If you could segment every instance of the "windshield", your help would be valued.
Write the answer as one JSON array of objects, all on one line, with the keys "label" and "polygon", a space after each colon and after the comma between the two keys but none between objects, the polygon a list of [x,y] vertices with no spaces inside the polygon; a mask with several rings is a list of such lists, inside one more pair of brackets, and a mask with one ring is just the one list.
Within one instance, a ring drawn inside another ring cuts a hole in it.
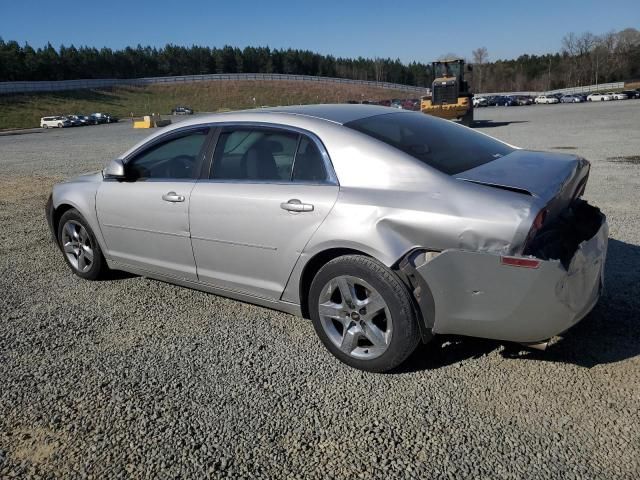
[{"label": "windshield", "polygon": [[458,77],[461,73],[460,69],[461,67],[460,63],[454,62],[450,63],[435,63],[435,78],[448,77],[454,76]]},{"label": "windshield", "polygon": [[416,159],[446,174],[453,175],[474,168],[511,153],[514,149],[497,140],[469,129],[462,128],[455,124],[420,113],[407,113],[386,114],[369,117],[346,123],[346,126],[372,137],[396,148],[410,155]]}]

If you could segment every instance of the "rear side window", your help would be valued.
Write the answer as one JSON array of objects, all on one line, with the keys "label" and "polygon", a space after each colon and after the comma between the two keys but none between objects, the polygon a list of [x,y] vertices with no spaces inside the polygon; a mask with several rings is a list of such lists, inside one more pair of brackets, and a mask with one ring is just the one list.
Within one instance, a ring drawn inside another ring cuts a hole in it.
[{"label": "rear side window", "polygon": [[298,135],[294,133],[255,129],[240,129],[236,130],[225,131],[221,134],[216,147],[211,178],[229,180],[260,181],[290,181],[298,140]]},{"label": "rear side window", "polygon": [[464,129],[449,122],[434,118],[424,114],[407,112],[378,115],[357,120],[344,125],[348,127],[375,138],[408,154],[420,161],[446,174],[453,175],[474,168],[511,153],[514,149],[494,139],[468,129]]},{"label": "rear side window", "polygon": [[294,182],[306,182],[321,183],[328,180],[323,158],[316,144],[306,137],[302,137],[300,141],[297,153],[295,159],[292,178]]},{"label": "rear side window", "polygon": [[221,133],[216,146],[210,178],[218,180],[232,180],[250,182],[278,182],[325,183],[328,179],[323,156],[314,142],[304,135],[285,130],[252,128],[229,128]]}]

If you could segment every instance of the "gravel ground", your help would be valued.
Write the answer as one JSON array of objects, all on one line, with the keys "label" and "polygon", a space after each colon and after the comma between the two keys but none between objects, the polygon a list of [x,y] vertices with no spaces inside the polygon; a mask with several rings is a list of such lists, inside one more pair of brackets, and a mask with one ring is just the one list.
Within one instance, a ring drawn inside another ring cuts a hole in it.
[{"label": "gravel ground", "polygon": [[324,350],[308,321],[277,312],[138,277],[118,274],[106,282],[84,282],[71,274],[49,237],[42,209],[51,185],[62,178],[96,169],[147,134],[126,123],[0,138],[0,424],[0,477],[157,478],[303,478],[619,478],[637,479],[640,475],[640,330],[640,160],[618,158],[640,155],[640,100],[598,104],[487,108],[476,111],[480,130],[522,147],[561,150],[586,156],[593,166],[586,198],[603,209],[610,220],[611,237],[607,268],[607,292],[591,315],[543,352],[531,352],[498,342],[454,337],[439,338],[418,351],[402,371],[386,375],[368,374],[343,366]]}]

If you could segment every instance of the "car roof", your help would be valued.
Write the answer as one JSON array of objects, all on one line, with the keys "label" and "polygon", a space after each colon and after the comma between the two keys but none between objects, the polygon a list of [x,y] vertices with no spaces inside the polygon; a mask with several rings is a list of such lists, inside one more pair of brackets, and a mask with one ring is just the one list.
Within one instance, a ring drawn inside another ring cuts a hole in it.
[{"label": "car roof", "polygon": [[308,105],[277,107],[268,107],[246,110],[198,115],[191,119],[178,122],[159,130],[141,141],[118,157],[123,159],[154,138],[165,134],[174,130],[212,123],[237,122],[261,122],[287,125],[310,130],[318,135],[320,129],[340,126],[352,121],[379,115],[389,114],[393,115],[403,113],[407,114],[416,113],[395,108],[372,105],[352,104],[327,104],[323,105]]},{"label": "car roof", "polygon": [[280,113],[302,115],[316,118],[340,124],[343,124],[360,119],[382,114],[397,113],[398,109],[383,106],[356,104],[320,104],[316,105],[306,105],[279,107],[272,107],[249,110],[245,112],[258,113],[262,112],[273,113]]}]

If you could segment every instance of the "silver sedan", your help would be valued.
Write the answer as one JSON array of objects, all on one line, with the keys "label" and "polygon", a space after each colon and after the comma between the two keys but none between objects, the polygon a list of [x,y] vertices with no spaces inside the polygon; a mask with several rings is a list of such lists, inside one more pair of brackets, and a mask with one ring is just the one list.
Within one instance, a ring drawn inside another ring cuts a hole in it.
[{"label": "silver sedan", "polygon": [[522,150],[462,126],[419,113],[367,105],[322,105],[265,109],[203,116],[162,129],[109,163],[104,170],[55,185],[46,209],[54,237],[72,271],[83,279],[96,279],[110,269],[123,270],[310,318],[321,341],[338,359],[356,368],[381,372],[398,367],[421,342],[428,342],[434,334],[469,335],[539,346],[576,323],[593,308],[601,292],[608,233],[604,215],[581,199],[589,172],[589,162],[576,156]]}]

